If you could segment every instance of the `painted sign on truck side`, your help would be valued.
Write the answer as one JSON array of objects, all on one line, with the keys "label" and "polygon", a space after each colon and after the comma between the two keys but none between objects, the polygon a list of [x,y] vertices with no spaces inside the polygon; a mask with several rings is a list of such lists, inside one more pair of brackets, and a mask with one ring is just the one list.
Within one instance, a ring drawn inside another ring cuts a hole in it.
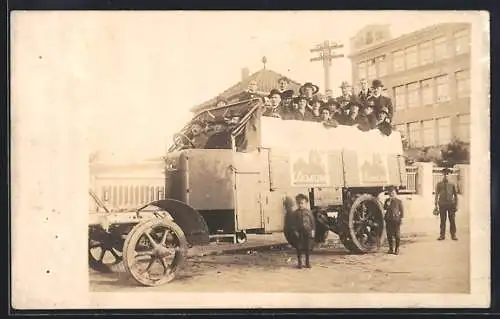
[{"label": "painted sign on truck side", "polygon": [[325,187],[330,186],[330,178],[327,154],[325,151],[315,150],[294,151],[290,153],[291,186],[296,187]]}]

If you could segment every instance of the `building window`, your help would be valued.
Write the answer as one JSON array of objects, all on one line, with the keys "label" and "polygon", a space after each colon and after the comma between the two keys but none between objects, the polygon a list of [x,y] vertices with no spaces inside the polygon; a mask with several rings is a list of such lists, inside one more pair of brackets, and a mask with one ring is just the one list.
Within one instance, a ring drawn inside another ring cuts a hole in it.
[{"label": "building window", "polygon": [[457,55],[465,53],[469,51],[470,45],[470,38],[468,30],[463,30],[455,33],[454,34],[455,54]]},{"label": "building window", "polygon": [[425,65],[431,63],[433,63],[434,60],[433,51],[432,41],[428,41],[421,43],[419,46],[419,51],[420,65]]},{"label": "building window", "polygon": [[469,142],[470,140],[470,114],[467,114],[463,115],[459,115],[458,118],[458,132],[457,137],[461,140],[465,142]]},{"label": "building window", "polygon": [[413,68],[417,66],[418,66],[418,53],[417,46],[412,46],[407,48],[406,48],[405,52],[406,56],[406,68],[409,69]]},{"label": "building window", "polygon": [[368,79],[371,80],[375,79],[377,76],[376,63],[375,59],[370,59],[372,60],[367,61],[368,67]]},{"label": "building window", "polygon": [[358,63],[358,77],[359,79],[366,78],[366,62],[362,62]]},{"label": "building window", "polygon": [[457,97],[460,98],[464,98],[469,97],[470,93],[470,75],[469,70],[463,70],[455,73],[456,84],[457,92]]},{"label": "building window", "polygon": [[385,55],[377,57],[378,74],[378,78],[379,77],[385,76],[388,72],[387,71],[387,63],[386,56]]},{"label": "building window", "polygon": [[422,92],[422,104],[425,106],[434,104],[434,94],[433,79],[428,79],[421,82]]},{"label": "building window", "polygon": [[419,82],[416,82],[408,84],[408,106],[409,108],[416,107],[420,106],[420,87]]},{"label": "building window", "polygon": [[447,74],[436,78],[437,99],[437,102],[440,103],[446,102],[450,100],[449,91],[449,83]]},{"label": "building window", "polygon": [[393,52],[393,71],[396,72],[402,71],[405,70],[405,58],[404,51],[402,50],[397,51]]},{"label": "building window", "polygon": [[396,109],[402,109],[406,108],[407,103],[406,102],[406,87],[407,86],[403,85],[394,88],[395,104]]},{"label": "building window", "polygon": [[451,121],[449,117],[445,117],[447,118],[442,118],[438,119],[438,137],[439,145],[443,145],[448,144],[451,140]]},{"label": "building window", "polygon": [[410,147],[421,147],[422,145],[421,131],[421,127],[420,122],[412,122],[410,123],[409,124],[409,141]]},{"label": "building window", "polygon": [[434,45],[435,61],[443,60],[444,59],[448,58],[448,48],[446,40],[445,36],[434,39]]},{"label": "building window", "polygon": [[380,31],[376,31],[375,36],[375,40],[378,41],[383,40],[383,33]]},{"label": "building window", "polygon": [[423,140],[422,142],[423,146],[434,146],[435,144],[434,125],[434,121],[432,120],[427,120],[422,122],[422,130]]}]

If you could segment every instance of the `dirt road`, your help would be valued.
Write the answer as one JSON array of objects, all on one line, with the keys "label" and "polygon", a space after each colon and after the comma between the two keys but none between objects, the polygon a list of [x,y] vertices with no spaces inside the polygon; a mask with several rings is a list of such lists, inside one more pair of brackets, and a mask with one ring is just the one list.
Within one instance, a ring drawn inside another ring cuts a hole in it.
[{"label": "dirt road", "polygon": [[[409,237],[403,239],[400,256],[386,254],[387,248],[383,247],[380,253],[363,255],[350,255],[335,239],[325,246],[316,249],[312,256],[312,269],[295,269],[296,262],[294,250],[288,249],[216,256],[194,257],[189,259],[184,268],[173,282],[159,287],[146,287],[138,286],[124,273],[100,274],[90,270],[90,291],[135,291],[139,290],[158,291],[200,292],[366,292],[435,293],[468,293],[470,289],[469,282],[469,243],[468,216],[464,214],[457,217],[459,241],[452,241],[448,236],[446,241],[437,241],[438,219],[429,218],[419,224]],[[413,228],[405,224],[403,230]]]}]

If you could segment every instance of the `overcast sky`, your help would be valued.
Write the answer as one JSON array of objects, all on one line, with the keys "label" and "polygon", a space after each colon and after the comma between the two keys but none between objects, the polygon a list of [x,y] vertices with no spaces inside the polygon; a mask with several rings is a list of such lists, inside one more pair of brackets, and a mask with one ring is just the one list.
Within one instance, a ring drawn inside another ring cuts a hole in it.
[{"label": "overcast sky", "polygon": [[[261,57],[267,56],[267,67],[300,82],[311,81],[323,88],[323,70],[320,62],[311,63],[309,49],[323,40],[339,41],[345,45],[341,52],[347,56],[349,49],[349,39],[367,24],[390,24],[392,36],[398,36],[438,22],[466,20],[465,13],[399,12],[169,12],[125,12],[60,12],[48,14],[38,26],[22,27],[29,19],[18,19],[19,25],[13,39],[19,36],[33,39],[39,37],[38,45],[60,51],[60,63],[67,62],[71,76],[77,79],[89,113],[89,136],[90,150],[101,150],[103,159],[124,160],[161,155],[170,143],[172,134],[181,128],[190,117],[189,108],[211,98],[241,79],[241,67],[248,67],[251,74],[262,68]],[[341,80],[351,80],[351,67],[348,58],[334,60],[331,74],[332,86],[336,90]]]}]

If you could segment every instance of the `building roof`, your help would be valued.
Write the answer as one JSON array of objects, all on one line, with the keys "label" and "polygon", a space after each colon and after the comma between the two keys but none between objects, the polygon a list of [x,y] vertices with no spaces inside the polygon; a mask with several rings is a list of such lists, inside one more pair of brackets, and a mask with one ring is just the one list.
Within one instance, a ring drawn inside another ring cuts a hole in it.
[{"label": "building roof", "polygon": [[283,77],[287,78],[289,81],[289,89],[293,89],[294,91],[298,91],[301,85],[300,83],[296,82],[281,74],[270,69],[262,68],[262,69],[250,75],[211,99],[202,103],[202,104],[196,106],[191,109],[192,112],[198,112],[208,107],[213,106],[216,104],[218,98],[221,97],[231,100],[234,96],[246,90],[248,86],[250,81],[255,80],[257,83],[257,91],[266,93],[270,92],[272,88],[277,88],[278,80]]},{"label": "building roof", "polygon": [[[348,57],[351,58],[373,50],[378,48],[402,41],[408,39],[415,37],[419,37],[420,35],[448,28],[460,28],[470,26],[470,23],[459,23],[451,22],[449,23],[442,23],[436,24],[408,33],[402,35],[398,37],[393,38],[389,40],[377,43],[371,46],[366,47],[356,51],[351,52]],[[364,28],[359,31],[359,34],[366,29]]]}]

